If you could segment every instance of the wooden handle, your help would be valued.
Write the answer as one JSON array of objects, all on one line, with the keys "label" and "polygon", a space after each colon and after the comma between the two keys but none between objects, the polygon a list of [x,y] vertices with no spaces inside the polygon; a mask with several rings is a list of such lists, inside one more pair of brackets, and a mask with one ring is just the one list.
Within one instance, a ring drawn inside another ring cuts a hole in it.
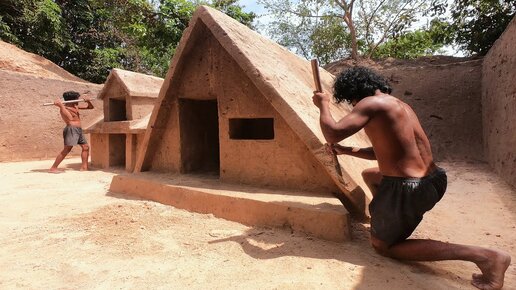
[{"label": "wooden handle", "polygon": [[316,59],[312,59],[311,62],[312,69],[314,82],[315,86],[317,92],[322,92],[322,87],[320,79],[319,69],[318,60]]},{"label": "wooden handle", "polygon": [[[311,62],[313,77],[316,90],[316,92],[322,92],[322,87],[320,79],[319,69],[318,60],[316,59],[312,59]],[[332,153],[332,158],[337,175],[340,177],[342,176],[342,170],[340,166],[340,164],[337,157],[335,153]]]},{"label": "wooden handle", "polygon": [[[74,103],[85,102],[85,100],[83,99],[76,99],[78,100],[63,101],[62,104]],[[54,105],[53,101],[48,103],[44,103],[43,106],[49,106]],[[95,99],[95,98],[91,99],[89,100],[91,101]]]}]

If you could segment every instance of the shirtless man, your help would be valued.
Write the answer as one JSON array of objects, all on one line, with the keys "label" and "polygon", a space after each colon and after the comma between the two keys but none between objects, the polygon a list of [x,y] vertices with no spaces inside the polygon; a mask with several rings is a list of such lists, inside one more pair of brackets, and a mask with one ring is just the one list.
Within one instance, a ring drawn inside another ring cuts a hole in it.
[{"label": "shirtless man", "polygon": [[[64,148],[57,156],[53,165],[49,170],[50,173],[55,173],[59,172],[57,168],[62,161],[72,149],[74,145],[79,145],[82,147],[81,158],[82,160],[81,171],[87,171],[88,167],[89,147],[82,131],[80,118],[79,109],[94,109],[93,105],[88,97],[82,97],[87,103],[87,107],[79,107],[77,103],[73,103],[63,104],[59,99],[54,102],[55,106],[59,107],[61,116],[66,125],[66,126],[63,130]],[[68,91],[62,94],[65,101],[78,100],[80,96],[79,92],[72,91]]]},{"label": "shirtless man", "polygon": [[[379,254],[399,260],[422,261],[457,260],[475,262],[482,274],[473,274],[471,284],[480,289],[499,289],[503,287],[505,273],[512,259],[506,252],[473,246],[455,244],[432,240],[408,239],[422,219],[424,213],[432,208],[442,197],[446,189],[447,181],[446,173],[434,163],[429,141],[414,111],[405,103],[390,95],[391,89],[386,80],[367,68],[355,67],[344,72],[336,78],[334,86],[334,97],[337,103],[345,101],[353,105],[353,110],[339,121],[335,121],[329,109],[330,94],[314,92],[313,101],[320,111],[320,124],[324,137],[329,144],[328,148],[337,154],[345,154],[361,158],[377,160],[379,167],[365,170],[362,175],[373,195],[373,199],[369,207],[371,216],[371,244]],[[372,148],[354,148],[334,144],[356,133],[363,127],[372,144]]]}]

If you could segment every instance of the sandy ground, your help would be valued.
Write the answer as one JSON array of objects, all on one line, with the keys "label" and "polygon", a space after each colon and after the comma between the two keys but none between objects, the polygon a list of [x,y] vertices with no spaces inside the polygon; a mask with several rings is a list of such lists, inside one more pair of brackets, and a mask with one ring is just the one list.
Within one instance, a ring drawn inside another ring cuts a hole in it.
[{"label": "sandy ground", "polygon": [[[251,227],[205,215],[188,212],[148,201],[134,200],[108,192],[111,179],[117,172],[96,171],[78,172],[80,160],[73,158],[64,161],[65,173],[49,174],[44,171],[51,165],[52,160],[11,163],[0,163],[0,204],[4,205],[0,214],[0,289],[171,289],[175,288],[202,289],[471,289],[470,275],[477,270],[473,264],[457,261],[418,263],[404,263],[377,256],[367,242],[368,225],[354,223],[354,240],[346,243],[336,243],[316,239],[282,229]],[[449,172],[450,183],[448,192],[440,203],[428,214],[415,235],[420,238],[428,238],[500,248],[509,252],[515,259],[516,223],[516,192],[501,181],[484,163],[442,163]],[[507,272],[505,289],[516,289],[516,270],[512,265]]]}]

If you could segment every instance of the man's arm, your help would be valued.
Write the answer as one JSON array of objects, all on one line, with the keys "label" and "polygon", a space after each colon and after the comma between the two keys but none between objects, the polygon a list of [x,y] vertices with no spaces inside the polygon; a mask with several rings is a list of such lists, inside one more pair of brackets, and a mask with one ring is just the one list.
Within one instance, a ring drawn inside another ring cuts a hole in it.
[{"label": "man's arm", "polygon": [[63,116],[65,116],[68,121],[72,120],[73,118],[72,114],[66,109],[64,104],[58,99],[59,100],[54,101],[54,105],[58,107],[59,107],[60,111]]},{"label": "man's arm", "polygon": [[84,95],[83,99],[87,104],[89,106],[85,107],[82,107],[78,106],[78,109],[84,110],[89,109],[94,109],[94,107],[92,103],[91,104],[91,99],[89,97],[85,96]]},{"label": "man's arm", "polygon": [[338,144],[326,144],[327,148],[327,149],[330,153],[332,152],[337,155],[339,155],[343,154],[348,155],[359,158],[371,160],[376,160],[376,156],[373,147],[362,148],[356,147],[343,146]]},{"label": "man's arm", "polygon": [[330,98],[328,94],[315,92],[313,98],[313,102],[320,110],[320,123],[321,129],[325,138],[328,143],[337,143],[354,134],[364,127],[370,119],[371,116],[374,111],[374,105],[371,101],[364,99],[357,104],[350,113],[337,122],[334,119],[329,109]]}]

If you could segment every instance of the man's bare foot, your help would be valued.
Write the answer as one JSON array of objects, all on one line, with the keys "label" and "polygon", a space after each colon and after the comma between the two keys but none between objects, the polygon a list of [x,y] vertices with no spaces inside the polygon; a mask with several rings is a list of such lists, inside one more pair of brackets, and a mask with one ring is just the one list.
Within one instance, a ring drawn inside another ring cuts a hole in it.
[{"label": "man's bare foot", "polygon": [[471,284],[476,287],[483,290],[489,290],[502,289],[504,282],[504,276],[506,271],[509,266],[511,261],[511,257],[507,253],[493,250],[489,250],[488,259],[483,262],[477,263],[477,267],[478,266],[483,274],[473,274],[472,276],[473,280],[472,280]]},{"label": "man's bare foot", "polygon": [[56,168],[50,168],[48,171],[48,173],[62,173],[63,171]]},{"label": "man's bare foot", "polygon": [[81,166],[80,171],[88,171],[89,170],[88,167],[82,167]]}]

